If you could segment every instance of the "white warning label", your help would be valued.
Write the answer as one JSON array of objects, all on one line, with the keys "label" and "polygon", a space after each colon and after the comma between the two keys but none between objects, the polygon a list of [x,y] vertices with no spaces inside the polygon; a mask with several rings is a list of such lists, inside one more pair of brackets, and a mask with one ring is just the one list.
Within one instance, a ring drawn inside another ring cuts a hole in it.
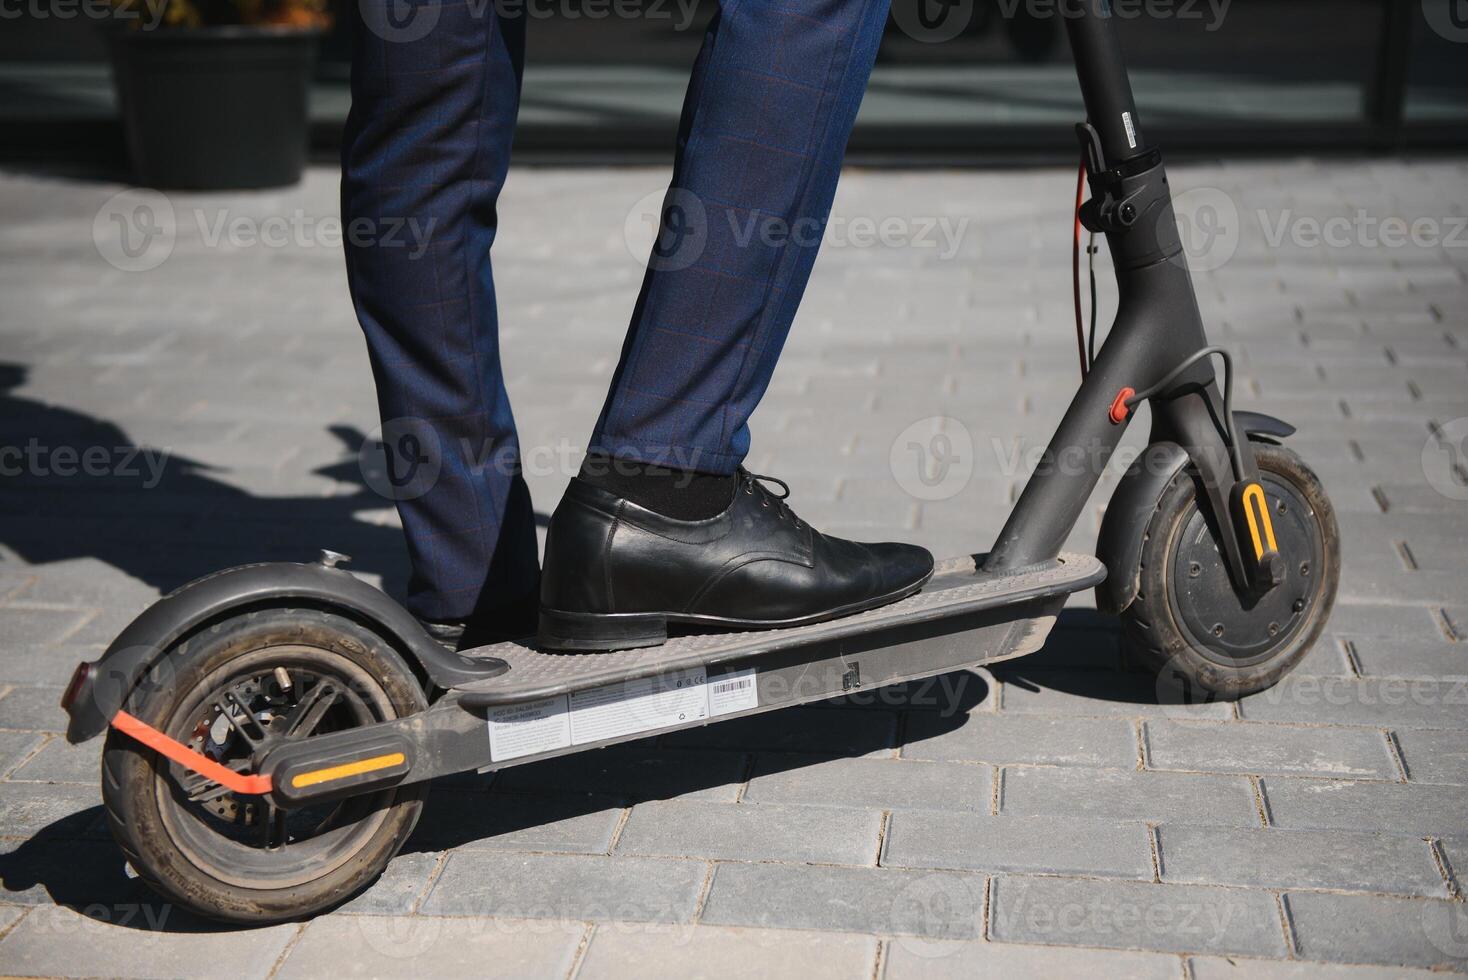
[{"label": "white warning label", "polygon": [[759,706],[755,668],[718,675],[711,682],[701,667],[597,687],[589,690],[490,709],[487,716],[492,761],[501,761],[637,733],[674,728]]},{"label": "white warning label", "polygon": [[708,681],[709,715],[714,717],[758,707],[758,693],[756,685],[756,671],[753,667],[717,676]]},{"label": "white warning label", "polygon": [[558,695],[549,698],[490,709],[488,713],[488,726],[492,759],[496,761],[511,759],[566,747],[571,744],[571,729],[566,695]]},{"label": "white warning label", "polygon": [[709,718],[705,669],[695,668],[653,677],[641,678],[574,693],[570,697],[571,736],[573,744],[582,744],[633,733],[677,726]]}]

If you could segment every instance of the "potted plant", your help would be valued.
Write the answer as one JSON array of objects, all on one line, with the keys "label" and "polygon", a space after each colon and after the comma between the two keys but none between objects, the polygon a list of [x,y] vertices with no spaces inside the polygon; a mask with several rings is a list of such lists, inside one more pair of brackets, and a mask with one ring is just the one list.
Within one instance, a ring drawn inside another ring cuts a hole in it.
[{"label": "potted plant", "polygon": [[115,22],[124,26],[110,33],[110,49],[119,108],[135,180],[150,186],[199,189],[253,188],[285,185],[299,181],[306,154],[308,92],[319,38],[330,22],[326,0],[113,0],[120,10]]}]

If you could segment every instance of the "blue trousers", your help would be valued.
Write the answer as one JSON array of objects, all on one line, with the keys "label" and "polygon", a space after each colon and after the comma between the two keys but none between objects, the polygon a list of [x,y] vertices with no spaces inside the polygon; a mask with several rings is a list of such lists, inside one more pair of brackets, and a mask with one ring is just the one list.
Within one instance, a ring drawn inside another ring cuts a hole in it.
[{"label": "blue trousers", "polygon": [[[523,5],[497,7],[489,0],[419,0],[404,13],[400,0],[363,0],[356,9],[351,109],[344,138],[342,196],[348,279],[376,379],[388,468],[385,491],[397,501],[410,552],[409,608],[422,618],[461,619],[525,595],[538,577],[533,512],[519,468],[520,451],[500,359],[491,251],[497,228],[496,202],[508,170],[524,60],[526,19]],[[889,0],[723,0],[695,61],[678,131],[673,175],[660,230],[606,400],[587,448],[630,460],[731,474],[750,449],[747,421],[768,386],[823,236],[845,148],[884,28]]]}]

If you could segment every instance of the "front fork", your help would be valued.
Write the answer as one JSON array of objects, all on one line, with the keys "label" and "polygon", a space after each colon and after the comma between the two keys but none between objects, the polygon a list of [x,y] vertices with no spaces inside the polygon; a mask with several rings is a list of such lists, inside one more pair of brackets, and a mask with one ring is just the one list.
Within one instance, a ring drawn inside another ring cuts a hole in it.
[{"label": "front fork", "polygon": [[[1080,12],[1066,21],[1090,121],[1077,128],[1088,171],[1091,197],[1080,214],[1087,228],[1105,234],[1118,280],[1119,306],[1116,321],[983,566],[990,571],[1011,571],[1048,561],[1058,555],[1133,415],[1124,398],[1155,386],[1208,344],[1180,239],[1161,153],[1144,142],[1107,0],[1079,0]],[[1205,489],[1206,501],[1231,577],[1239,591],[1266,591],[1278,582],[1282,568],[1249,440],[1228,421],[1212,362],[1203,357],[1150,396],[1153,442],[1169,440],[1185,448]]]}]

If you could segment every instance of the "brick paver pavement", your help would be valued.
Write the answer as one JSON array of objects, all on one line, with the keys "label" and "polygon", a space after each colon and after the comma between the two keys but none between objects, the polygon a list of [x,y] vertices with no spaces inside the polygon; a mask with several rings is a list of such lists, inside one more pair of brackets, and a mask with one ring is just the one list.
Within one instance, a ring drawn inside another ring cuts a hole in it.
[{"label": "brick paver pavement", "polygon": [[[1239,402],[1297,422],[1293,445],[1318,469],[1339,511],[1345,560],[1339,605],[1326,636],[1294,677],[1238,705],[1161,706],[1150,678],[1128,670],[1114,628],[1078,596],[1042,654],[982,671],[435,786],[423,825],[380,882],[349,906],[311,922],[242,932],[198,924],[139,888],[106,835],[98,804],[97,744],[66,746],[55,699],[73,662],[95,655],[158,592],[230,563],[311,557],[320,545],[352,553],[357,571],[400,588],[404,556],[393,514],[358,462],[377,420],[365,354],[347,301],[335,231],[335,174],[316,169],[300,188],[267,193],[111,199],[119,187],[40,175],[0,176],[0,447],[0,974],[145,976],[469,973],[510,977],[707,976],[969,977],[979,973],[1298,977],[1358,963],[1341,976],[1401,976],[1411,968],[1468,969],[1468,922],[1460,883],[1468,864],[1468,383],[1468,163],[1290,162],[1176,167],[1209,331],[1239,362]],[[788,478],[800,514],[839,534],[904,537],[945,553],[986,548],[1076,380],[1068,276],[1068,171],[849,174],[824,256],[756,427],[751,468]],[[661,188],[663,171],[520,171],[509,181],[497,260],[510,380],[539,509],[551,509],[595,417],[641,274],[637,202]],[[1069,546],[1091,549],[1109,477]],[[914,479],[923,454],[945,466],[935,487]]]}]

